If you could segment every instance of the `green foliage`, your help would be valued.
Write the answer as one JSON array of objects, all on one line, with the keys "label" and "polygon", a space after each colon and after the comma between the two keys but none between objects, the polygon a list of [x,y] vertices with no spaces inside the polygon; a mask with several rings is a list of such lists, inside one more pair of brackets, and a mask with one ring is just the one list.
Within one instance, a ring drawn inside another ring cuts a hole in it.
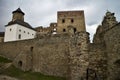
[{"label": "green foliage", "polygon": [[12,66],[7,69],[3,71],[5,72],[1,73],[9,76],[18,78],[22,80],[67,80],[65,78],[59,77],[49,76],[43,75],[40,73],[36,72],[32,72],[28,71],[30,72],[25,72],[21,70],[16,68],[13,66]]},{"label": "green foliage", "polygon": [[8,59],[1,56],[0,57],[0,63],[7,63],[11,62],[13,61],[9,60]]}]

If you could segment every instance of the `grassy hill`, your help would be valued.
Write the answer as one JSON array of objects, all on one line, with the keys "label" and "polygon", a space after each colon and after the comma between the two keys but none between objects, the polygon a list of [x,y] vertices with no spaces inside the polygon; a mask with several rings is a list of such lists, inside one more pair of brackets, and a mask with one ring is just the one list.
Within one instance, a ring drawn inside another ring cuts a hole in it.
[{"label": "grassy hill", "polygon": [[[0,74],[5,75],[12,77],[19,78],[17,79],[24,80],[67,80],[65,78],[52,76],[43,75],[43,74],[36,72],[29,72],[31,71],[25,72],[17,68],[12,65],[10,66],[6,69],[2,69],[0,70]],[[7,59],[0,56],[0,63],[6,63],[4,64],[9,63],[11,62],[11,61]]]}]

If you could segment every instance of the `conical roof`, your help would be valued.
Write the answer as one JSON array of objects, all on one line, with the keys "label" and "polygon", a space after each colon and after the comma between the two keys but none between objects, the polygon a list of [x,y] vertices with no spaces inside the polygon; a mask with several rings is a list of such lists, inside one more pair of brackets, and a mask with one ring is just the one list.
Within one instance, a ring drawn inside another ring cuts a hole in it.
[{"label": "conical roof", "polygon": [[15,12],[22,13],[24,15],[26,14],[19,8],[18,9],[12,12],[13,13],[17,13]]}]

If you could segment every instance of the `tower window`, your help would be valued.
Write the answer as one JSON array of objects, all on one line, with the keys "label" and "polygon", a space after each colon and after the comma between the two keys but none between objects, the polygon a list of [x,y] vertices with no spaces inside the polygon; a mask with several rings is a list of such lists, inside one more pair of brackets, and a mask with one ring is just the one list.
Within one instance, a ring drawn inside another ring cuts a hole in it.
[{"label": "tower window", "polygon": [[24,32],[25,34],[25,31]]},{"label": "tower window", "polygon": [[12,31],[11,27],[10,30],[11,31]]},{"label": "tower window", "polygon": [[19,29],[19,32],[21,32],[21,29]]},{"label": "tower window", "polygon": [[65,19],[62,19],[62,23],[65,23]]},{"label": "tower window", "polygon": [[74,29],[74,33],[77,31],[75,27]]},{"label": "tower window", "polygon": [[63,29],[63,32],[66,32],[66,29]]},{"label": "tower window", "polygon": [[74,19],[71,19],[71,23],[74,23]]},{"label": "tower window", "polygon": [[29,32],[28,33],[29,35]]},{"label": "tower window", "polygon": [[21,34],[19,34],[18,39],[21,39]]}]

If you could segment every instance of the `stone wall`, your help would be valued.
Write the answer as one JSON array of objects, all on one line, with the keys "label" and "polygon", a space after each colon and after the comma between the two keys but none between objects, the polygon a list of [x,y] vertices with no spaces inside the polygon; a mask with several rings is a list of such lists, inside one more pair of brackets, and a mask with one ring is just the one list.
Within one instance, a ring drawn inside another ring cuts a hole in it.
[{"label": "stone wall", "polygon": [[0,37],[0,42],[4,42],[4,37]]},{"label": "stone wall", "polygon": [[95,80],[93,79],[100,80],[106,80],[107,76],[107,53],[105,51],[106,48],[105,45],[100,43],[100,44],[91,43],[89,46],[89,61],[88,76],[88,80]]},{"label": "stone wall", "polygon": [[31,70],[35,72],[40,72],[46,75],[51,75],[64,77],[68,77],[72,80],[77,80],[83,78],[85,78],[86,72],[86,70],[88,66],[88,50],[89,38],[89,34],[85,32],[81,32],[74,34],[70,34],[66,33],[53,35],[41,35],[37,36],[37,38],[32,40],[28,40],[12,42],[0,43],[0,55],[2,55],[12,60],[13,60],[13,64],[17,67],[25,71]]},{"label": "stone wall", "polygon": [[71,38],[69,47],[70,49],[69,59],[70,59],[69,63],[70,73],[69,72],[70,75],[68,80],[86,80],[86,71],[88,67],[89,63],[88,50],[88,44],[90,43],[89,38],[89,33],[84,32],[80,32],[78,33],[77,33],[73,36]]},{"label": "stone wall", "polygon": [[107,57],[108,61],[108,79],[106,80],[119,80],[120,78],[119,73],[120,75],[120,23],[114,26],[105,33],[104,39],[105,41],[107,54],[108,58]]},{"label": "stone wall", "polygon": [[66,77],[66,75],[68,67],[68,60],[67,56],[69,52],[68,44],[69,42],[69,35],[67,34],[62,34],[60,35],[53,35],[43,36],[38,39],[39,38],[32,40],[28,40],[12,42],[0,43],[0,55],[4,56],[14,61],[15,62],[13,62],[16,67],[20,68],[25,71],[31,70],[36,72],[40,72],[46,75],[49,75],[62,76]]}]

